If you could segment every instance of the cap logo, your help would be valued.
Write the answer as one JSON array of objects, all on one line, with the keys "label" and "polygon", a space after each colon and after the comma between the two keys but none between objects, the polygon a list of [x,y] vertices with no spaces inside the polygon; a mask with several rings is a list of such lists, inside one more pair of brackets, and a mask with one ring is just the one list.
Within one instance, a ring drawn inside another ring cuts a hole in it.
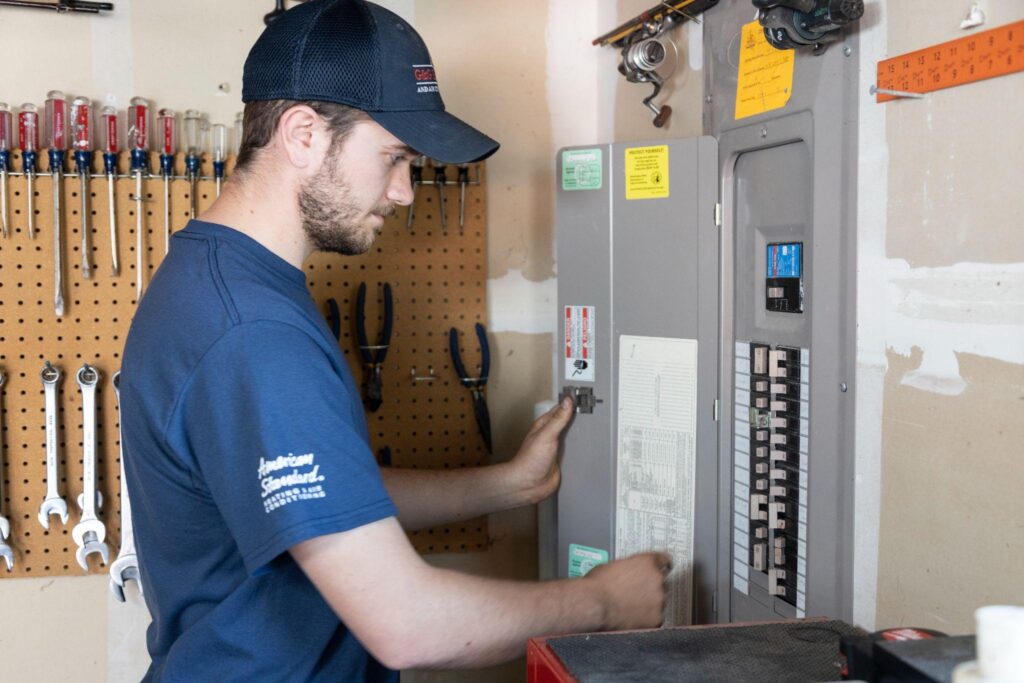
[{"label": "cap logo", "polygon": [[433,65],[412,65],[414,78],[415,78],[417,89],[417,93],[437,93],[439,89],[436,79],[436,74]]}]

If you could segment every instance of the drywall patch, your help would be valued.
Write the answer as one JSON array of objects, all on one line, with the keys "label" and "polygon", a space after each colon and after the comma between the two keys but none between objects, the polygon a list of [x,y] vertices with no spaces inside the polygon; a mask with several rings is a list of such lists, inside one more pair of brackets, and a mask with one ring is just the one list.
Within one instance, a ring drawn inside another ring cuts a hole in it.
[{"label": "drywall patch", "polygon": [[556,328],[557,277],[538,282],[527,280],[521,270],[510,270],[502,277],[488,280],[488,318],[491,332],[516,332],[528,334],[555,334]]},{"label": "drywall patch", "polygon": [[956,353],[970,353],[1012,363],[1024,364],[1024,263],[993,264],[979,263],[958,263],[948,267],[928,268],[913,268],[903,259],[888,259],[884,275],[888,304],[885,328],[886,347],[906,357],[915,346],[924,352],[920,364],[901,377],[901,384],[945,395],[960,395],[967,385],[961,375]]}]

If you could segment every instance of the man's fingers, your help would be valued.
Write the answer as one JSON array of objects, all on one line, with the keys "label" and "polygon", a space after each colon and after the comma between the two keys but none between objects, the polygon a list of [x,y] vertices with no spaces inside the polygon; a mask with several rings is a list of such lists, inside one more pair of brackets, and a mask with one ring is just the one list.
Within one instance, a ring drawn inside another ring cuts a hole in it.
[{"label": "man's fingers", "polygon": [[538,418],[531,429],[531,433],[536,433],[548,427],[552,421],[557,419],[563,416],[563,411],[566,411],[565,422],[572,416],[574,405],[573,399],[567,397],[563,397],[560,402]]},{"label": "man's fingers", "polygon": [[672,556],[666,553],[656,553],[656,560],[657,564],[663,573],[667,575],[671,572],[673,564],[673,560]]}]

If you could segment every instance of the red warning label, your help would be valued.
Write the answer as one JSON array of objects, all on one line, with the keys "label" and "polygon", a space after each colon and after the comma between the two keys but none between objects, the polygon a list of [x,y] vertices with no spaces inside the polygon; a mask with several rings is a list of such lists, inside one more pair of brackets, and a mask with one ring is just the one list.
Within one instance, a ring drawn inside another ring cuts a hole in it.
[{"label": "red warning label", "polygon": [[564,322],[565,328],[564,334],[565,344],[565,379],[574,381],[595,382],[594,356],[594,346],[596,341],[595,328],[595,309],[591,306],[566,306]]}]

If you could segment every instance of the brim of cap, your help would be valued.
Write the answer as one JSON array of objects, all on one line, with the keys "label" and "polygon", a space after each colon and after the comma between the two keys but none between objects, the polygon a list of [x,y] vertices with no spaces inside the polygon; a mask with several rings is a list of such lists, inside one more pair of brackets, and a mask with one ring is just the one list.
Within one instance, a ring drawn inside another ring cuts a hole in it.
[{"label": "brim of cap", "polygon": [[498,150],[499,143],[445,111],[421,111],[365,112],[375,121],[407,145],[423,155],[440,162],[452,164],[470,163],[484,160]]}]

